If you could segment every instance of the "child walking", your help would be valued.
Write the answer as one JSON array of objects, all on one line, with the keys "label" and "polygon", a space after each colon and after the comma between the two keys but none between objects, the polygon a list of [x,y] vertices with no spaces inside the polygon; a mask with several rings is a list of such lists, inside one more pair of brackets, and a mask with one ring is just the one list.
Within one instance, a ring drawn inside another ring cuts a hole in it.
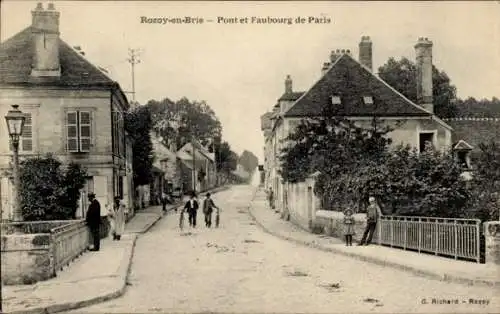
[{"label": "child walking", "polygon": [[344,227],[344,232],[346,244],[346,246],[352,246],[352,240],[354,232],[354,223],[353,210],[349,208],[344,213],[344,221],[343,219]]}]

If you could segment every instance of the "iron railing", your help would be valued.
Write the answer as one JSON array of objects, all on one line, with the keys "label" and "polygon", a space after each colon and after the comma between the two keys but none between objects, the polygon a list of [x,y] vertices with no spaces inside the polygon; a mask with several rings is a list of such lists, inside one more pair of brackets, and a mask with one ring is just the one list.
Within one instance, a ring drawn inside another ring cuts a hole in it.
[{"label": "iron railing", "polygon": [[473,260],[480,263],[480,231],[481,221],[478,219],[465,219],[422,217],[396,216],[381,216],[377,226],[376,240],[381,245],[387,245],[394,248],[408,249],[423,252],[460,259]]}]

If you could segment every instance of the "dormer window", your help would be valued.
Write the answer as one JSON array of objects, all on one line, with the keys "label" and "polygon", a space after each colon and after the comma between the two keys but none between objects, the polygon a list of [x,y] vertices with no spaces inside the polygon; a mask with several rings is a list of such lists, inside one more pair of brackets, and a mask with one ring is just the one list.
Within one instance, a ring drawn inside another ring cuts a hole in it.
[{"label": "dormer window", "polygon": [[373,100],[372,96],[364,96],[363,99],[364,103],[369,105],[373,104]]},{"label": "dormer window", "polygon": [[331,99],[333,105],[340,105],[341,103],[341,101],[340,96],[332,96]]}]

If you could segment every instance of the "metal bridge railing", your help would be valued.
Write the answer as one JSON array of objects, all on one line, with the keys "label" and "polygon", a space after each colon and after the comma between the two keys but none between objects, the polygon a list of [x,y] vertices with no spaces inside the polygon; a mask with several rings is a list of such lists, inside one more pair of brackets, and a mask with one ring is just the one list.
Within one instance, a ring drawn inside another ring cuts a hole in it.
[{"label": "metal bridge railing", "polygon": [[421,252],[433,253],[437,255],[452,257],[456,259],[460,258],[480,262],[480,229],[481,223],[479,219],[459,219],[427,217],[389,216],[381,216],[377,228],[376,240],[380,244],[396,248],[409,249]]}]

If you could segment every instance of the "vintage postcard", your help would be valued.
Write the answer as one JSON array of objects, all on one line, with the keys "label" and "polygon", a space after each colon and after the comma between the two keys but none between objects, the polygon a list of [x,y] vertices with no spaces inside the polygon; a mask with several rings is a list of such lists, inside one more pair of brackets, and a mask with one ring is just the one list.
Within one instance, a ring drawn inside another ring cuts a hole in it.
[{"label": "vintage postcard", "polygon": [[500,313],[500,2],[388,1],[0,1],[0,208],[1,266],[0,313]]}]

